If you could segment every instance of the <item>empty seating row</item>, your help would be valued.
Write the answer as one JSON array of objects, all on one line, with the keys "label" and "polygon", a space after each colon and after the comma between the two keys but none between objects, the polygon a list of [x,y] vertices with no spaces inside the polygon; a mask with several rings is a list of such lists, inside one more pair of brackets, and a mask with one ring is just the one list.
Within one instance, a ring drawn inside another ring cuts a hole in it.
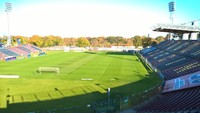
[{"label": "empty seating row", "polygon": [[41,49],[36,46],[34,46],[32,45],[31,47],[39,51],[40,52],[42,52],[42,49]]},{"label": "empty seating row", "polygon": [[1,50],[0,48],[0,53],[4,54],[8,56],[18,56],[20,55],[16,53],[7,49],[2,48]]},{"label": "empty seating row", "polygon": [[[200,70],[200,68],[197,64],[194,66],[187,67],[183,65],[188,65],[189,62],[197,61],[200,60],[200,41],[166,41],[162,43],[160,44],[162,45],[158,44],[157,46],[153,47],[157,49],[150,51],[146,53],[141,53],[145,59],[160,71],[164,75],[167,80],[170,79],[180,76],[182,75],[180,74],[187,74],[190,72],[189,69],[192,72]],[[179,67],[181,71],[178,71],[172,70],[178,68]],[[165,44],[167,45],[164,45]]]},{"label": "empty seating row", "polygon": [[39,52],[39,51],[31,46],[27,45],[26,45],[21,46],[28,49],[32,52]]},{"label": "empty seating row", "polygon": [[18,46],[20,47],[16,47],[18,48],[29,53],[31,53],[31,50],[28,49],[22,46]]},{"label": "empty seating row", "polygon": [[[183,76],[200,71],[200,41],[165,41],[164,44],[156,46],[157,49],[141,55],[152,65],[157,68],[164,77],[164,81],[169,80],[173,80],[175,78]],[[199,113],[200,109],[200,85],[195,85],[197,86],[189,87],[185,87],[184,89],[180,89],[173,91],[160,93],[158,97],[138,110],[139,113],[162,113],[164,112],[169,113],[173,112],[182,113]],[[200,80],[195,78],[196,82]],[[180,85],[181,81],[178,85]]]},{"label": "empty seating row", "polygon": [[199,71],[200,71],[200,61],[196,60],[193,60],[184,64],[178,65],[175,67],[169,68],[161,72],[165,77],[165,80],[168,80],[178,77],[189,74],[189,73],[193,73]]},{"label": "empty seating row", "polygon": [[42,53],[42,50],[41,49],[34,46],[28,45],[21,45],[19,46],[14,47],[2,48],[0,50],[0,55],[1,53],[0,58],[1,60],[4,59],[9,56],[14,56],[16,57],[21,56],[30,57],[30,54],[33,53],[38,53],[38,56],[41,51]]},{"label": "empty seating row", "polygon": [[153,112],[151,113],[158,112],[181,112],[185,111],[192,112],[194,110],[200,110],[200,87],[194,87],[192,88],[170,92],[162,94],[153,101],[149,103],[145,106],[139,109],[138,112],[142,113],[145,112]]},{"label": "empty seating row", "polygon": [[[191,59],[183,57],[179,58],[180,57],[176,58],[173,58],[175,59],[165,63],[162,63],[157,65],[158,69],[162,71],[175,66],[177,65],[184,64],[190,61],[191,61]],[[161,62],[160,59],[159,62]],[[164,60],[166,60],[165,58]]]},{"label": "empty seating row", "polygon": [[143,54],[147,53],[151,51],[153,51],[157,48],[153,47],[150,47],[152,48],[146,48],[141,51]]},{"label": "empty seating row", "polygon": [[21,55],[25,55],[29,54],[29,53],[20,49],[16,47],[11,47],[13,48],[7,48],[10,50]]}]

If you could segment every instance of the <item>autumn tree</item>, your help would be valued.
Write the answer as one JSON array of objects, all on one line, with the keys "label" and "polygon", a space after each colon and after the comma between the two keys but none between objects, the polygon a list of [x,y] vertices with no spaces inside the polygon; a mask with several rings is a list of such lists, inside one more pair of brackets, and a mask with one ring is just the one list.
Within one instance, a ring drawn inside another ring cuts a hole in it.
[{"label": "autumn tree", "polygon": [[87,38],[83,37],[79,37],[81,38],[78,38],[77,42],[77,46],[80,47],[85,47],[90,46],[90,43]]},{"label": "autumn tree", "polygon": [[105,47],[106,42],[105,37],[100,36],[102,37],[97,37],[98,43],[99,43],[99,47]]},{"label": "autumn tree", "polygon": [[27,44],[28,42],[28,38],[23,36],[12,36],[12,43],[14,44],[18,44],[18,40],[20,43],[21,44]]},{"label": "autumn tree", "polygon": [[77,44],[77,38],[64,38],[63,40],[63,44],[67,46],[76,46]]},{"label": "autumn tree", "polygon": [[159,43],[165,40],[165,37],[161,36],[159,36],[154,39]]},{"label": "autumn tree", "polygon": [[92,38],[89,40],[92,47],[100,47],[99,42],[97,39],[98,38]]},{"label": "autumn tree", "polygon": [[53,46],[54,46],[54,36],[50,35],[50,36],[43,37],[44,42],[45,40],[44,47]]},{"label": "autumn tree", "polygon": [[0,41],[2,45],[3,43],[5,45],[7,42],[7,36],[2,36],[4,37],[0,37]]},{"label": "autumn tree", "polygon": [[36,46],[41,47],[42,47],[43,43],[43,41],[40,36],[36,35],[33,35],[33,36],[29,38],[29,43],[30,43]]},{"label": "autumn tree", "polygon": [[128,38],[126,40],[125,46],[133,46],[133,44],[132,39]]},{"label": "autumn tree", "polygon": [[152,38],[144,36],[142,38],[142,45],[144,48],[151,45],[152,43]]},{"label": "autumn tree", "polygon": [[[63,38],[59,36],[55,36],[51,35],[47,36],[42,36],[34,35],[29,38],[22,36],[13,36],[13,43],[16,44],[17,44],[17,40],[19,39],[21,40],[21,44],[25,44],[29,43],[39,47],[59,46],[64,46],[62,45],[69,46],[75,46],[84,47],[88,46],[97,47],[101,47],[120,46],[134,46],[136,47],[141,46],[146,47],[152,45],[152,44],[155,45],[160,42],[164,40],[164,37],[160,36],[155,38],[155,39],[149,37],[143,36],[139,36],[137,35],[131,38],[125,38],[120,36],[116,36],[102,37],[104,36],[96,37],[89,37],[71,38]],[[6,43],[6,40],[3,40],[3,39],[7,39],[7,37],[1,37],[2,41],[0,41]]]},{"label": "autumn tree", "polygon": [[151,44],[151,46],[156,46],[158,44],[157,40],[153,40]]},{"label": "autumn tree", "polygon": [[59,36],[53,36],[54,39],[53,40],[54,45],[53,43],[54,46],[58,46],[62,45],[63,42],[61,37]]}]

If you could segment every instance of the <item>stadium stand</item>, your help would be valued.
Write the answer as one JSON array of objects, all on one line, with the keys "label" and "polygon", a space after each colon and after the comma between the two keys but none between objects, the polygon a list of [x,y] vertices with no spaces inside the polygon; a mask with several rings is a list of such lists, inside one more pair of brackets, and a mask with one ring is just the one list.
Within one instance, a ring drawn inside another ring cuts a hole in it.
[{"label": "stadium stand", "polygon": [[8,56],[2,53],[0,53],[0,59],[3,60],[5,59],[3,58]]},{"label": "stadium stand", "polygon": [[41,52],[43,51],[39,48],[35,46],[29,45],[21,45],[19,46],[4,48],[5,47],[1,48],[0,49],[0,59],[3,60],[9,61],[12,60],[16,60],[17,58],[20,59],[21,57],[21,56],[25,57],[29,57],[27,58],[31,57],[31,54],[33,54],[37,56],[47,55],[46,54],[45,52]]},{"label": "stadium stand", "polygon": [[10,49],[2,48],[1,50],[0,48],[0,53],[7,54],[5,55],[12,56],[18,56],[20,55],[14,52],[9,50]]},{"label": "stadium stand", "polygon": [[12,48],[7,48],[10,50],[21,55],[25,55],[25,56],[29,54],[29,53],[20,49],[16,47],[10,47]]},{"label": "stadium stand", "polygon": [[144,107],[137,111],[140,112],[174,112],[178,112],[183,113],[181,112],[187,113],[191,112],[196,113],[199,111],[200,107],[200,87],[193,87],[195,88],[191,88],[177,91],[160,94],[154,101],[149,103]]},{"label": "stadium stand", "polygon": [[36,49],[29,45],[23,45],[22,47],[29,49],[31,52],[38,52],[40,51]]},{"label": "stadium stand", "polygon": [[142,53],[147,53],[156,49],[155,47],[150,47],[152,48],[146,48],[142,50]]},{"label": "stadium stand", "polygon": [[[157,71],[158,69],[158,73],[163,76],[163,83],[162,85],[163,91],[157,95],[156,99],[140,107],[137,112],[146,113],[152,113],[156,112],[161,113],[161,112],[165,112],[192,113],[199,113],[200,111],[200,41],[182,40],[170,40],[162,42],[161,43],[154,47],[145,49],[139,52],[145,62],[151,66],[149,67],[156,68]],[[166,86],[166,82],[171,84],[167,84],[167,87],[164,86]],[[163,89],[165,88],[170,88],[172,89]]]},{"label": "stadium stand", "polygon": [[31,49],[30,51],[28,48],[21,46],[16,47],[18,48],[29,53],[31,53]]},{"label": "stadium stand", "polygon": [[40,52],[42,52],[42,49],[41,49],[36,46],[33,45],[29,46],[39,51]]},{"label": "stadium stand", "polygon": [[178,77],[191,73],[199,71],[200,67],[200,61],[198,60],[193,60],[187,63],[184,63],[180,65],[178,65],[174,67],[172,67],[168,69],[166,69],[163,71],[161,72],[165,75],[165,79],[168,80]]},{"label": "stadium stand", "polygon": [[200,53],[199,47],[200,49],[200,42],[198,41],[165,41],[164,44],[167,44],[165,45],[162,43],[160,44],[164,46],[161,46],[159,45],[152,48],[157,48],[152,50],[153,51],[145,52],[141,51],[142,56],[155,67],[164,74],[166,79],[170,79],[187,74],[195,72],[200,68],[200,63],[199,59]]}]

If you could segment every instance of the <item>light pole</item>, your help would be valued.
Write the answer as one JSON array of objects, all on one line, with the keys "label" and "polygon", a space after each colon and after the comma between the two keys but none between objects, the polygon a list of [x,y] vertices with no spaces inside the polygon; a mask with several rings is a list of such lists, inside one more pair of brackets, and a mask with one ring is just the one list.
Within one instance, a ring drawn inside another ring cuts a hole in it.
[{"label": "light pole", "polygon": [[[174,22],[174,20],[173,16],[174,18],[175,6],[175,1],[173,1],[169,3],[168,6],[169,6],[170,18],[171,24],[175,23]],[[171,32],[170,35],[170,39],[174,38],[173,37]]]},{"label": "light pole", "polygon": [[12,4],[8,2],[5,3],[6,10],[5,11],[7,14],[7,21],[8,33],[7,46],[10,46],[11,44],[10,30],[9,27],[10,27],[9,24],[9,16],[8,12],[11,12],[12,8]]},{"label": "light pole", "polygon": [[175,9],[176,11],[175,6],[175,1],[173,1],[169,3],[169,8],[170,16],[171,24],[175,23],[174,22],[174,18],[173,20]]}]

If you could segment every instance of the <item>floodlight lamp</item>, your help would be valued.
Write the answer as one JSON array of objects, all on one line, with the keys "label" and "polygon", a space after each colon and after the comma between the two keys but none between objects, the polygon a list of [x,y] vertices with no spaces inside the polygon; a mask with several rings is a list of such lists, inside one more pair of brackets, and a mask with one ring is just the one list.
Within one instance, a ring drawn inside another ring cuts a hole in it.
[{"label": "floodlight lamp", "polygon": [[173,1],[174,2],[170,2],[169,5],[169,12],[174,12],[175,10],[175,2]]},{"label": "floodlight lamp", "polygon": [[8,2],[5,3],[6,9],[5,11],[7,12],[11,12],[12,8],[12,4]]}]

